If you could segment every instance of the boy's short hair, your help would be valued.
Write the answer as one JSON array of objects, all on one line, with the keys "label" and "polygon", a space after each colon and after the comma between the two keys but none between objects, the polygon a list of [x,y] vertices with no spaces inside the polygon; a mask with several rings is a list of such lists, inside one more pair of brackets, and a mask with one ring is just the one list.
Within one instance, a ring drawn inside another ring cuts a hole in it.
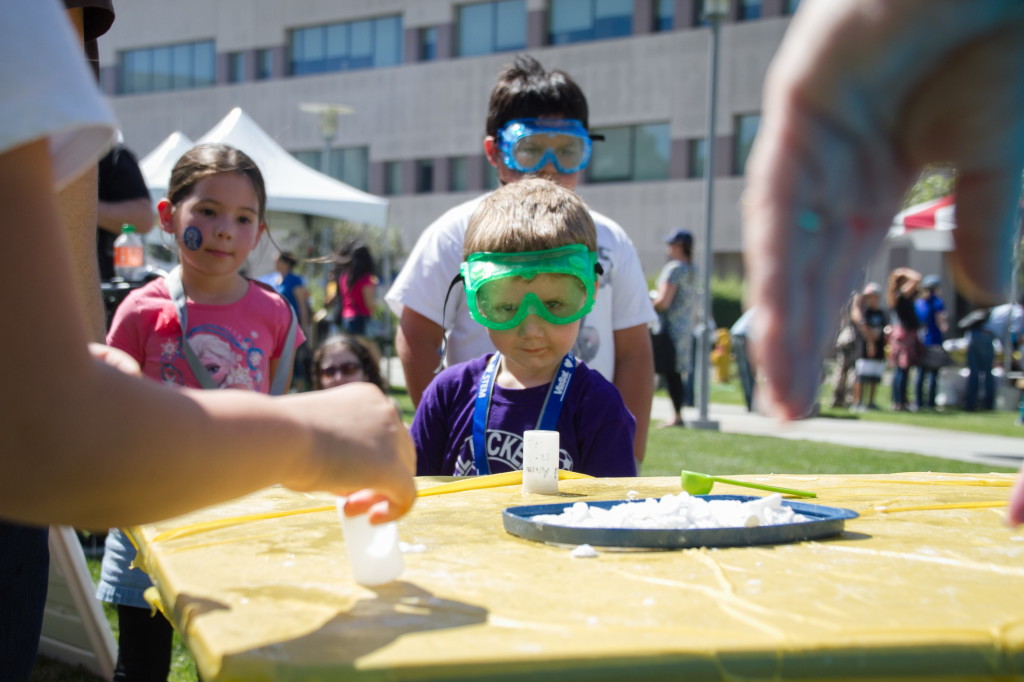
[{"label": "boy's short hair", "polygon": [[574,244],[585,244],[590,251],[597,251],[596,228],[585,203],[573,192],[545,179],[528,177],[505,185],[483,199],[471,215],[464,240],[464,258],[476,252],[512,253],[544,250]]},{"label": "boy's short hair", "polygon": [[560,116],[564,118],[579,120],[589,131],[589,118],[587,101],[581,89],[568,74],[560,70],[547,71],[535,58],[527,55],[517,55],[513,62],[503,68],[491,93],[486,123],[486,135],[496,137],[500,129],[512,120],[548,116]]}]

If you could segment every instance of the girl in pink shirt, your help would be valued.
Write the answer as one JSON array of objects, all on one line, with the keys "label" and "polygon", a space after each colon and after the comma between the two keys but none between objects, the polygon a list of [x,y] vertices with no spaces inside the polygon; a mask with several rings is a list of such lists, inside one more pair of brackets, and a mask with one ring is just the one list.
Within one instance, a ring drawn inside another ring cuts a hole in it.
[{"label": "girl in pink shirt", "polygon": [[[266,191],[260,170],[247,155],[227,145],[203,144],[182,155],[172,171],[167,197],[157,204],[160,226],[176,239],[181,266],[166,279],[158,279],[130,293],[115,312],[106,343],[127,352],[139,363],[145,376],[175,386],[242,389],[267,393],[290,334],[292,315],[289,303],[275,292],[242,276],[239,270],[265,230]],[[97,598],[117,604],[120,626],[117,674],[127,679],[166,679],[169,670],[173,629],[163,617],[151,617],[142,592],[151,585],[148,575],[131,565],[137,552],[118,528],[108,532]],[[173,291],[183,292],[186,329],[182,329]],[[294,345],[302,343],[302,330],[295,330]],[[284,369],[289,375],[282,385],[290,384],[291,359]],[[172,424],[168,428],[187,428],[188,424]],[[190,364],[187,353],[193,354],[194,364]]]}]

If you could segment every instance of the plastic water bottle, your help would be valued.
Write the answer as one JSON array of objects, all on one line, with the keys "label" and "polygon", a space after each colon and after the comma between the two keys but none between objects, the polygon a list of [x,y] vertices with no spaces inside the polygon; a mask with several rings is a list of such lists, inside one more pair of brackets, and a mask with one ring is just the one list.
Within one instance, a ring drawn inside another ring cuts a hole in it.
[{"label": "plastic water bottle", "polygon": [[114,241],[114,267],[116,276],[130,282],[140,281],[145,275],[145,267],[144,248],[142,237],[136,233],[133,225],[126,224],[122,225],[122,234]]}]

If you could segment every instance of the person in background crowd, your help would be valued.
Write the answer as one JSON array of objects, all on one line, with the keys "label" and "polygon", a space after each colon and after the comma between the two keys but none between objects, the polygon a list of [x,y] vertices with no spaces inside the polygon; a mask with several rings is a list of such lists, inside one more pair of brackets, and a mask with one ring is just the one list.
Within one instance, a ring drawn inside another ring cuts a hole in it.
[{"label": "person in background crowd", "polygon": [[697,300],[696,296],[695,269],[692,263],[693,236],[688,230],[678,229],[669,234],[665,239],[668,261],[659,274],[652,303],[659,316],[660,323],[672,342],[674,350],[674,366],[660,372],[670,396],[674,411],[674,420],[660,426],[685,426],[682,414],[686,393],[686,385],[692,375],[692,363]]},{"label": "person in background crowd", "polygon": [[968,372],[964,402],[964,409],[969,412],[978,410],[979,390],[982,394],[981,410],[993,410],[995,402],[995,384],[992,370],[995,359],[995,337],[988,324],[991,310],[983,308],[971,312],[957,323],[964,332],[964,336],[967,342],[966,357]]},{"label": "person in background crowd", "polygon": [[119,141],[100,161],[98,168],[97,241],[97,254],[100,280],[111,280],[115,275],[113,257],[113,243],[121,233],[124,224],[131,224],[139,235],[149,232],[154,224],[155,213],[146,184],[135,156],[129,148]]},{"label": "person in background crowd", "polygon": [[854,318],[854,310],[859,308],[861,304],[861,292],[855,292],[841,310],[839,331],[835,340],[836,360],[836,373],[832,403],[832,408],[841,408],[849,405],[847,398],[848,381],[850,373],[855,371],[855,361],[863,355],[863,341]]},{"label": "person in background crowd", "polygon": [[751,359],[748,346],[755,310],[754,308],[748,308],[737,320],[729,330],[732,347],[732,351],[737,363],[737,370],[748,412],[754,411],[754,394],[756,371]]},{"label": "person in background crowd", "polygon": [[337,284],[337,300],[333,302],[338,308],[338,322],[342,330],[347,333],[362,336],[367,335],[367,325],[373,315],[378,280],[375,274],[375,265],[369,248],[360,242],[353,242],[343,247],[339,254],[339,261],[334,278]]},{"label": "person in background crowd", "polygon": [[920,325],[915,309],[915,301],[922,278],[918,272],[910,268],[903,267],[894,269],[890,274],[886,293],[886,302],[892,314],[891,332],[889,339],[889,360],[894,369],[892,381],[892,395],[893,411],[910,411],[908,397],[910,369],[919,365],[923,349],[918,333]]},{"label": "person in background crowd", "polygon": [[[916,405],[918,409],[936,409],[937,376],[946,356],[942,346],[944,335],[948,327],[947,315],[944,303],[939,294],[941,279],[936,275],[932,274],[924,277],[921,284],[922,294],[915,302],[915,311],[921,326],[924,351],[917,376],[916,389]],[[927,395],[925,393],[927,383]]]},{"label": "person in background crowd", "polygon": [[309,297],[309,291],[303,278],[293,271],[299,260],[291,252],[281,251],[275,262],[275,271],[261,278],[261,281],[273,287],[275,291],[286,299],[295,311],[306,340],[296,348],[293,364],[293,384],[301,389],[310,384],[310,337],[312,330]]},{"label": "person in background crowd", "polygon": [[380,370],[379,355],[366,338],[345,334],[339,334],[328,337],[317,349],[313,357],[314,377],[314,390],[321,390],[354,382],[367,382],[375,385],[386,393],[388,388]]},{"label": "person in background crowd", "polygon": [[[864,343],[860,344],[861,356],[855,363],[856,376],[853,411],[878,410],[875,400],[876,388],[881,381],[885,366],[885,338],[886,314],[879,306],[881,287],[877,284],[872,282],[865,285],[861,298],[855,298],[851,312],[851,318],[857,326],[858,332]],[[867,388],[867,405],[864,404],[864,393]]]}]

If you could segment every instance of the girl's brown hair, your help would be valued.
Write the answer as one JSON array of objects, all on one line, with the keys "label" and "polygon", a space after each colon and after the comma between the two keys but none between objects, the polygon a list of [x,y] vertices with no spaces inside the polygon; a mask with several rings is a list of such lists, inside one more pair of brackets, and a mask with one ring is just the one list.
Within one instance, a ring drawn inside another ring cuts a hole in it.
[{"label": "girl's brown hair", "polygon": [[267,196],[263,176],[254,161],[242,151],[228,145],[217,143],[199,144],[183,154],[172,169],[167,195],[172,206],[177,206],[189,196],[200,181],[211,176],[227,172],[243,175],[250,180],[256,193],[258,202],[258,219],[260,223],[265,222]]}]

